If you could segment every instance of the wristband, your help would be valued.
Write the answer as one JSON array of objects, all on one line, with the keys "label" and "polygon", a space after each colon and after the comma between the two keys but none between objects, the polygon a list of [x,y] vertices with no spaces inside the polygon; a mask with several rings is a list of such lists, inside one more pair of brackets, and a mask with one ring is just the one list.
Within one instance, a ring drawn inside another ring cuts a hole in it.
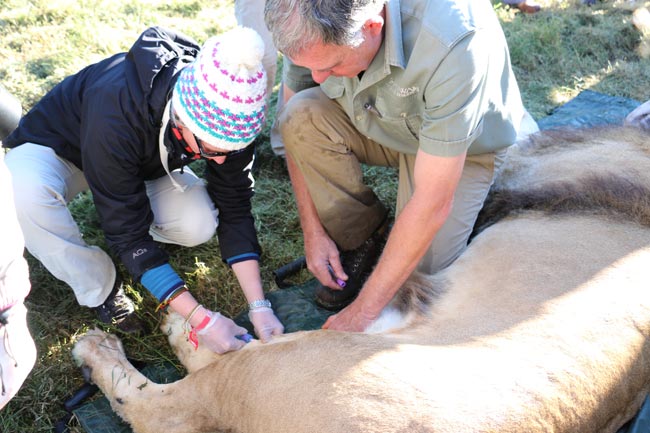
[{"label": "wristband", "polygon": [[174,300],[183,293],[188,292],[189,290],[185,284],[174,291],[163,301],[157,306],[155,312],[161,310],[166,313],[168,307],[173,300]]},{"label": "wristband", "polygon": [[261,299],[263,300],[255,300],[248,304],[248,310],[252,310],[263,307],[270,308],[271,308],[271,303],[270,301],[266,299]]},{"label": "wristband", "polygon": [[199,325],[193,327],[189,324],[189,320],[192,316],[202,305],[198,305],[190,314],[185,322],[192,328],[189,332],[188,339],[196,351],[198,348],[199,344],[197,335],[203,335],[216,321],[220,315],[220,313],[213,313],[208,310],[206,315]]},{"label": "wristband", "polygon": [[187,329],[192,328],[190,321],[195,313],[203,306],[201,304],[197,304],[191,311],[185,320],[184,325],[185,328]]}]

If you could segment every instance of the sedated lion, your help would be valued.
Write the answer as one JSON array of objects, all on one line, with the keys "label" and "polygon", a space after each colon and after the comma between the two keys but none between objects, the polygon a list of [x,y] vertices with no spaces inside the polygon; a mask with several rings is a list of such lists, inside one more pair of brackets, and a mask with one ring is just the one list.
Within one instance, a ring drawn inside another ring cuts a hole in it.
[{"label": "sedated lion", "polygon": [[177,382],[163,385],[150,382],[128,363],[119,339],[95,329],[80,338],[72,351],[76,361],[90,370],[92,379],[110,400],[113,409],[139,433],[239,432],[244,433],[384,433],[392,432],[613,433],[637,412],[650,388],[650,136],[636,128],[613,127],[574,131],[554,131],[536,134],[526,143],[512,148],[481,215],[475,235],[466,251],[448,268],[433,277],[413,276],[391,305],[404,315],[400,326],[373,333],[343,333],[321,330],[296,333],[275,338],[270,344],[250,343],[243,350],[222,356],[194,350],[183,335],[179,316],[170,316],[166,323],[173,347],[190,374]]}]

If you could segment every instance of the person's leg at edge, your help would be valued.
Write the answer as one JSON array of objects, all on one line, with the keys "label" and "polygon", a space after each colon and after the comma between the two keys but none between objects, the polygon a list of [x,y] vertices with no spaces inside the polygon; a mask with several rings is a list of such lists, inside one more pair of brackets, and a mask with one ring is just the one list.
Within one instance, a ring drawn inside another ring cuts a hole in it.
[{"label": "person's leg at edge", "polygon": [[[275,80],[277,73],[278,52],[273,43],[273,39],[264,22],[264,0],[235,0],[235,16],[239,25],[252,28],[261,36],[264,43],[264,57],[262,60],[268,81],[267,90],[267,119],[270,118],[269,114],[275,111],[276,117],[283,107],[284,96],[282,93],[282,86],[280,86],[275,107],[271,107],[270,99],[275,85]],[[271,148],[276,155],[280,156],[284,156],[284,144],[276,121],[271,128]]]},{"label": "person's leg at edge", "polygon": [[265,0],[235,0],[235,16],[238,24],[245,27],[248,27],[256,31],[261,37],[265,47],[262,63],[267,75],[267,99],[271,95],[275,81],[277,69],[277,51],[273,41],[271,33],[268,30],[264,21],[264,12]]},{"label": "person's leg at edge", "polygon": [[3,204],[3,211],[0,215],[0,238],[2,242],[0,249],[0,410],[16,395],[35,364],[37,355],[35,343],[30,333],[27,322],[27,310],[24,304],[24,300],[28,295],[31,289],[28,265],[24,257],[24,239],[16,216],[14,203],[12,181],[10,174],[4,163],[4,152],[0,152],[0,200]]},{"label": "person's leg at edge", "polygon": [[[275,107],[271,107],[271,97],[275,83],[277,72],[277,65],[278,55],[277,50],[273,42],[272,35],[268,30],[264,21],[264,8],[265,4],[264,0],[236,0],[234,5],[235,11],[235,16],[239,25],[252,28],[260,34],[265,46],[265,52],[262,60],[267,76],[267,119],[270,119],[270,114],[275,110],[276,115],[279,113],[283,105],[284,96],[282,93],[282,86],[280,86]],[[270,139],[271,147],[274,153],[279,156],[284,156],[285,150],[281,135],[276,122],[273,123],[270,133]]]},{"label": "person's leg at edge", "polygon": [[21,302],[8,309],[0,312],[0,410],[4,407],[17,393],[35,364],[37,355],[35,344],[27,325],[27,310],[24,304]]}]

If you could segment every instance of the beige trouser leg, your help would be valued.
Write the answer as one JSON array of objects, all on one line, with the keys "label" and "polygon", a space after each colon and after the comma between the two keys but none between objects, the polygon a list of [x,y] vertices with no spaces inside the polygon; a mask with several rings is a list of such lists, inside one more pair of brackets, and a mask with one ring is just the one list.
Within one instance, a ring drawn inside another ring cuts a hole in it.
[{"label": "beige trouser leg", "polygon": [[[278,120],[287,152],[296,163],[304,177],[322,223],[335,242],[344,250],[354,249],[370,236],[386,215],[386,210],[372,190],[364,184],[360,163],[383,166],[399,167],[399,182],[396,209],[397,215],[412,196],[414,187],[413,172],[415,155],[402,154],[382,146],[358,133],[339,104],[331,100],[318,88],[301,91],[291,99]],[[431,274],[450,264],[465,248],[474,223],[494,177],[495,170],[501,160],[501,156],[492,153],[468,157],[455,197],[452,213],[436,236],[420,265],[420,270]]]},{"label": "beige trouser leg", "polygon": [[303,175],[323,225],[332,239],[344,250],[351,250],[361,245],[379,226],[387,214],[387,210],[372,190],[363,183],[363,175],[360,162],[378,165],[397,165],[396,153],[380,146],[369,146],[370,140],[359,134],[339,105],[326,97],[319,88],[312,88],[298,93],[292,97],[278,119],[280,129],[287,153],[291,156]]}]

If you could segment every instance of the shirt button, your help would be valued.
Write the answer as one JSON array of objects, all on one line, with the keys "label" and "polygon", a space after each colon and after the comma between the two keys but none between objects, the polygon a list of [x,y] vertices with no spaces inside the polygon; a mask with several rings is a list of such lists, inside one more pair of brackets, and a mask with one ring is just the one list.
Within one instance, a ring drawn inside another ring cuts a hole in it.
[{"label": "shirt button", "polygon": [[357,121],[361,121],[363,118],[363,116],[361,115],[357,115],[356,118]]},{"label": "shirt button", "polygon": [[404,112],[399,115],[403,118],[407,117],[407,113]]}]

